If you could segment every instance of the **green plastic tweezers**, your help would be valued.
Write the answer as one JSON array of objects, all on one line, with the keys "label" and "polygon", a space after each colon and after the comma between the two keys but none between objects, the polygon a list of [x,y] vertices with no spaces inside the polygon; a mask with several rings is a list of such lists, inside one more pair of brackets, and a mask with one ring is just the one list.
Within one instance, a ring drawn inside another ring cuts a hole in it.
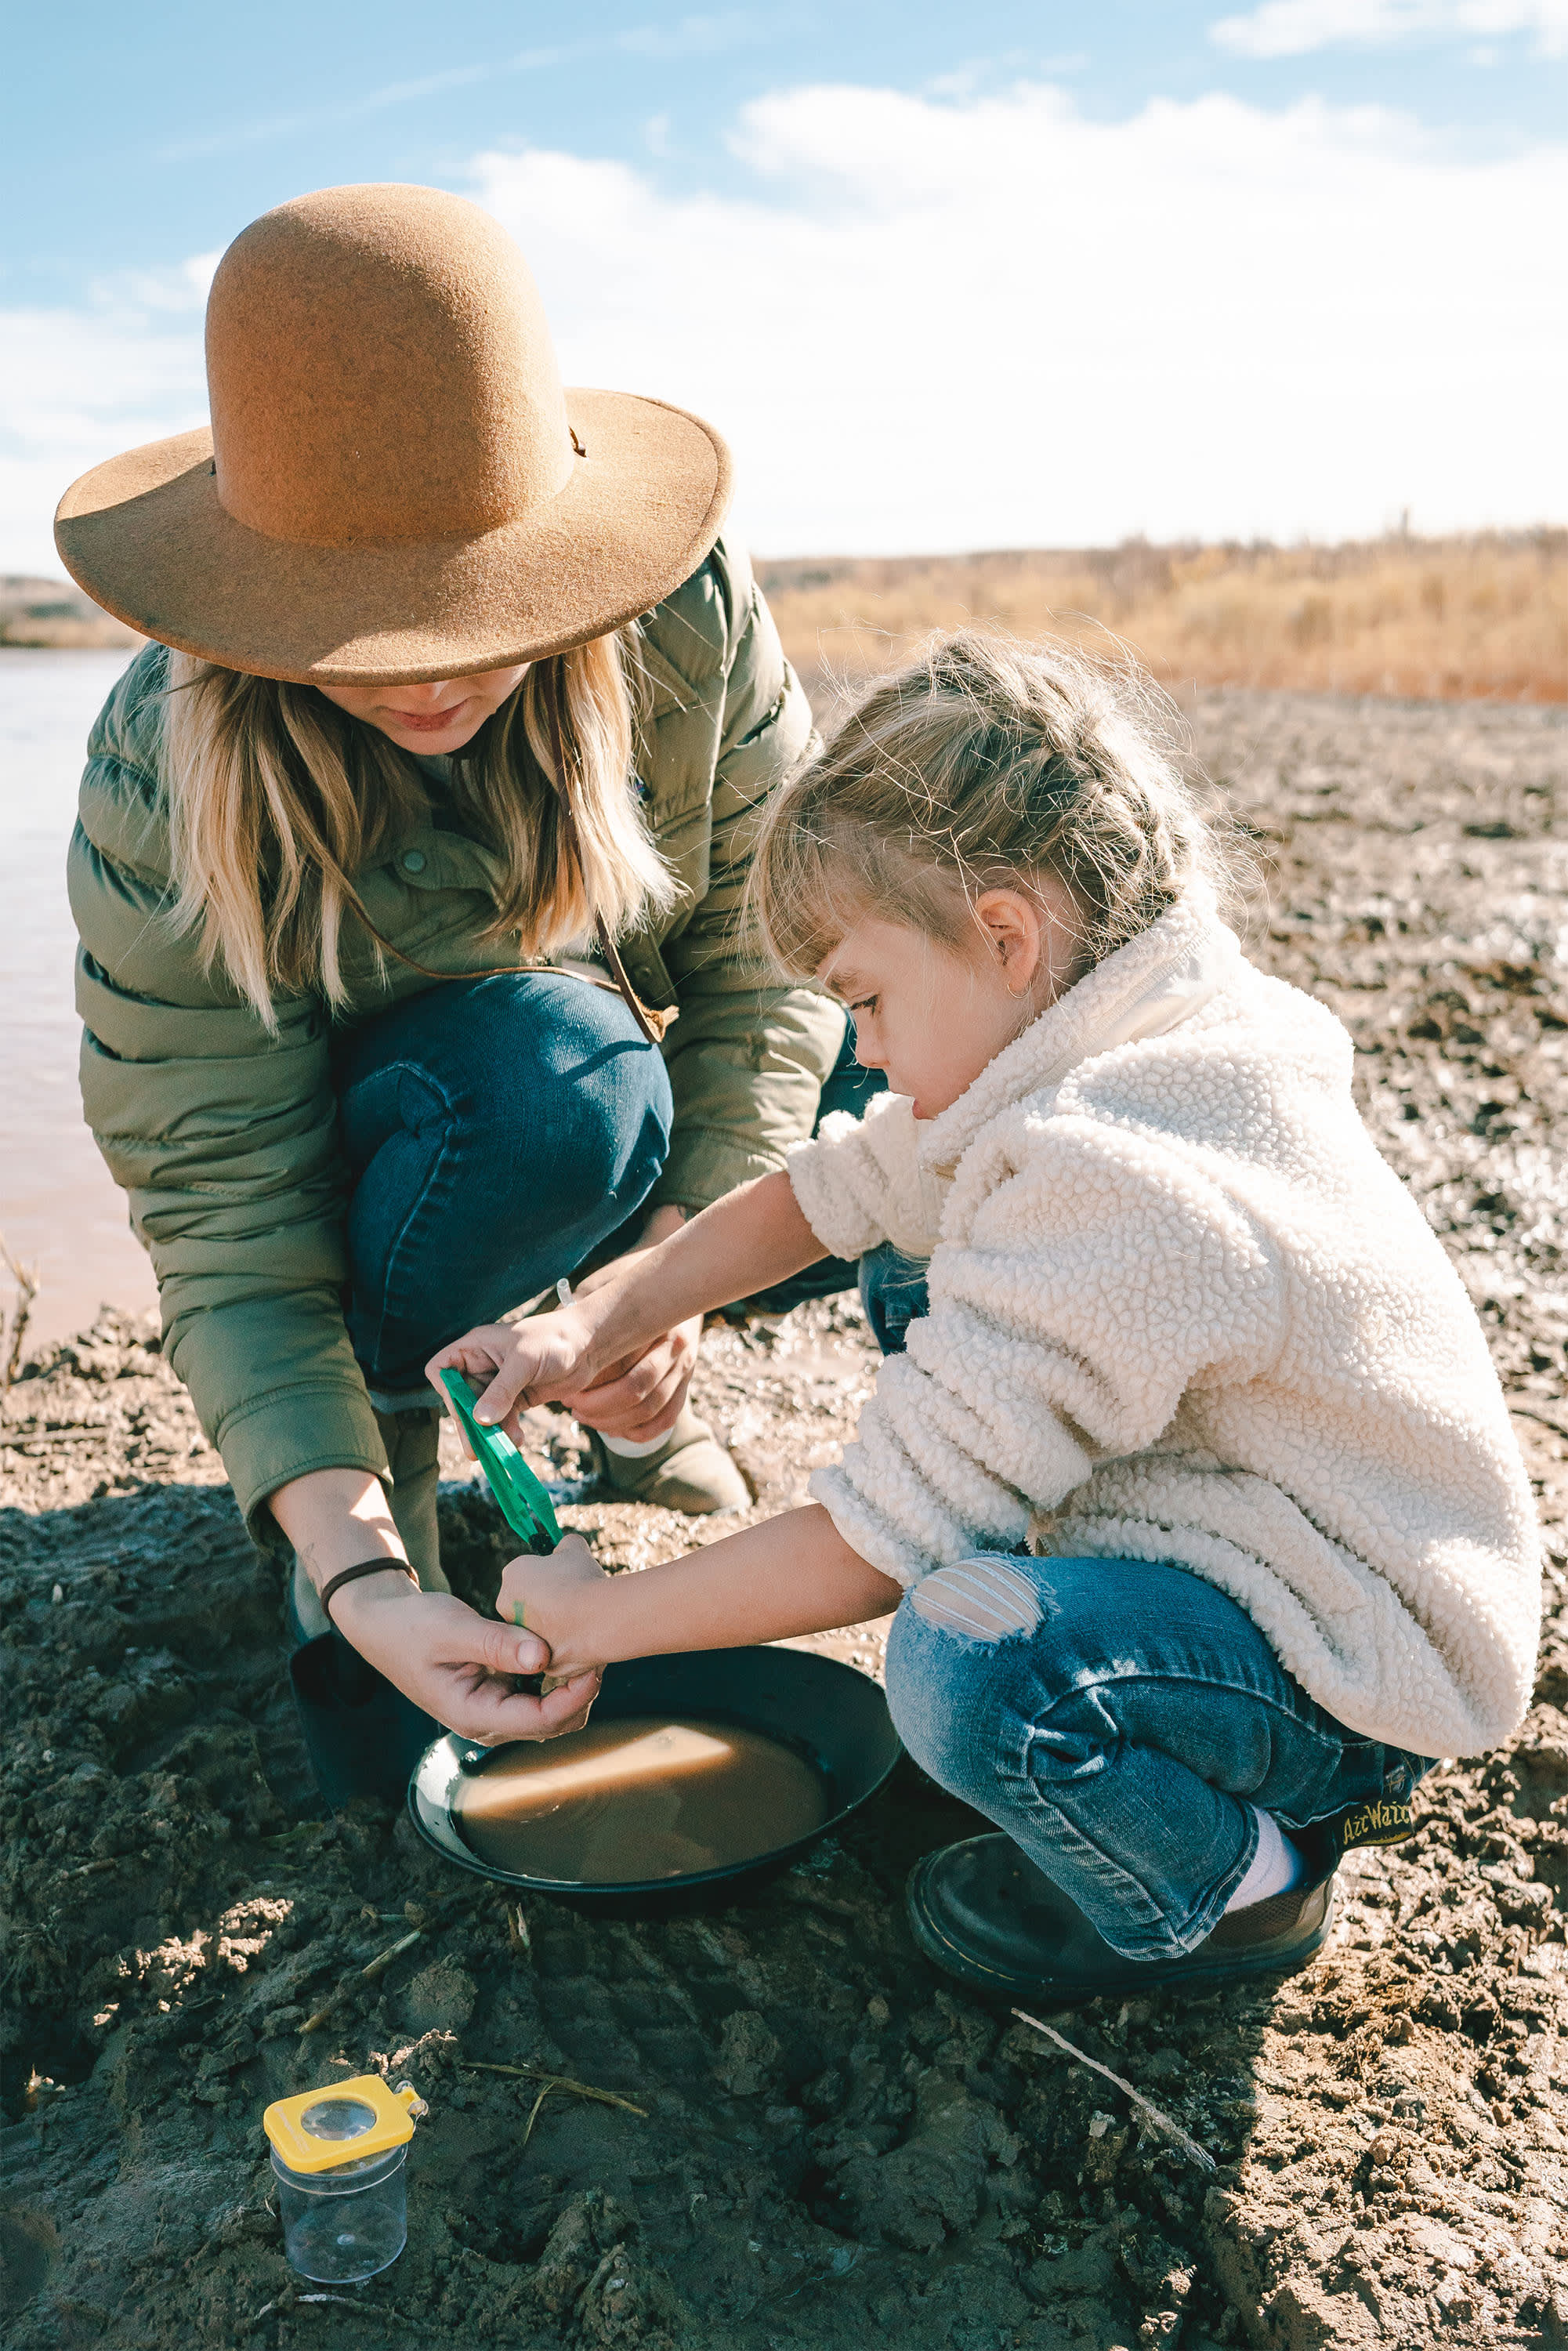
[{"label": "green plastic tweezers", "polygon": [[540,1555],[551,1554],[563,1537],[548,1493],[510,1438],[501,1429],[478,1423],[474,1413],[475,1399],[463,1374],[453,1369],[443,1370],[441,1379],[503,1515],[529,1552]]}]

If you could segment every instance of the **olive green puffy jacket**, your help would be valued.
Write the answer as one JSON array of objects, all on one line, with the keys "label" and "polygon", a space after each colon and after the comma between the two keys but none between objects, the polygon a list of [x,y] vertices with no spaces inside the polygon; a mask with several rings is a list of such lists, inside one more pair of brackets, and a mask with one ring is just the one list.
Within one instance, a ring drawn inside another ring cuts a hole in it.
[{"label": "olive green puffy jacket", "polygon": [[[167,653],[153,644],[134,662],[94,725],[69,861],[70,895],[81,942],[77,968],[85,1113],[159,1276],[168,1354],[251,1518],[279,1484],[319,1467],[349,1466],[384,1475],[386,1459],[341,1311],[346,1186],[329,1069],[330,1015],[316,996],[280,998],[272,1035],[219,969],[204,973],[195,941],[171,932],[167,814],[156,779],[157,698],[165,684]],[[749,852],[748,814],[809,748],[810,713],[742,554],[721,544],[698,572],[643,621],[641,650],[654,694],[641,775],[649,827],[685,888],[674,912],[622,946],[631,978],[649,1005],[681,1008],[664,1047],[675,1106],[671,1154],[653,1198],[700,1207],[748,1177],[780,1167],[788,1145],[808,1134],[843,1029],[840,1010],[805,990],[765,987],[738,953],[733,932]],[[494,913],[494,857],[476,841],[423,821],[355,878],[370,919],[402,956],[453,977],[506,961],[507,943],[482,935]],[[432,984],[392,960],[378,977],[368,940],[357,964],[346,942],[356,1015],[368,1016]]]}]

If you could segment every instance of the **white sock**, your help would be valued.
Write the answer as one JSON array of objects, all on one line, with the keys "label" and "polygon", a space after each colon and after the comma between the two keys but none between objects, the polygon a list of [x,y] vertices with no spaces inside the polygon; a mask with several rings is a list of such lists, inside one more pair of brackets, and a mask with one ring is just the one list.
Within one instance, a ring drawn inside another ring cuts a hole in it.
[{"label": "white sock", "polygon": [[651,1440],[628,1440],[609,1436],[601,1432],[601,1441],[609,1452],[619,1457],[632,1459],[649,1458],[662,1449],[668,1442],[671,1432],[666,1430],[663,1435]]},{"label": "white sock", "polygon": [[1301,1882],[1307,1873],[1304,1858],[1271,1813],[1249,1805],[1259,1827],[1259,1843],[1249,1870],[1226,1904],[1227,1912],[1250,1907],[1289,1890]]}]

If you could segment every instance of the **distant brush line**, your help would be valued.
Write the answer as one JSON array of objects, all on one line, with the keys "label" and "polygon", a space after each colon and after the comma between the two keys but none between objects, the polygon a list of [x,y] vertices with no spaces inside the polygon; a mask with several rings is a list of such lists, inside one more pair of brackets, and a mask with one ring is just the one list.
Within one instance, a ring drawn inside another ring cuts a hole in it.
[{"label": "distant brush line", "polygon": [[911,643],[936,630],[990,626],[1030,639],[1050,634],[1114,658],[1134,653],[1166,684],[1251,686],[1418,698],[1568,702],[1568,529],[1547,528],[1424,540],[1406,533],[1335,546],[1250,544],[1154,546],[1137,539],[1113,549],[1000,550],[957,556],[806,559],[759,564],[758,572],[796,666],[839,691],[903,658]]}]

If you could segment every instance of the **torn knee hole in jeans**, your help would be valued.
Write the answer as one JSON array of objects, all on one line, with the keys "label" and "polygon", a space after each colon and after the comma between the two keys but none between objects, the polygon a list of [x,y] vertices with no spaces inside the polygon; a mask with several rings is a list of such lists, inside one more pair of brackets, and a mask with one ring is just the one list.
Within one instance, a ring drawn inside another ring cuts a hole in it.
[{"label": "torn knee hole in jeans", "polygon": [[1040,1603],[1032,1583],[1017,1569],[1001,1560],[979,1559],[937,1569],[916,1585],[910,1600],[914,1611],[929,1625],[980,1642],[996,1641],[1015,1634],[1033,1632],[1040,1620]]}]

